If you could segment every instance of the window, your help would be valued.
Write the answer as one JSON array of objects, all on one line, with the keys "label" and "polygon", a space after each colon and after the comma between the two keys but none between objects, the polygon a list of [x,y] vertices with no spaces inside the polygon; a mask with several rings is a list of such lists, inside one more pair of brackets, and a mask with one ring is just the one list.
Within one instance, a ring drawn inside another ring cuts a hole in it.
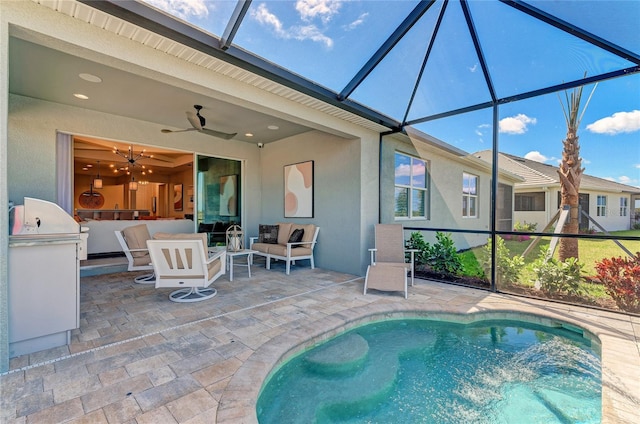
[{"label": "window", "polygon": [[620,216],[627,216],[628,212],[628,198],[624,197],[621,197],[620,200]]},{"label": "window", "polygon": [[607,202],[607,196],[602,195],[598,195],[597,198],[597,216],[602,216],[602,217],[606,216]]},{"label": "window", "polygon": [[528,193],[515,194],[515,211],[545,211],[545,192],[532,192]]},{"label": "window", "polygon": [[477,204],[478,196],[477,191],[478,181],[478,177],[474,175],[463,173],[463,183],[462,216],[465,217],[477,217]]},{"label": "window", "polygon": [[423,160],[395,152],[395,218],[417,218],[428,219],[428,183],[427,162]]}]

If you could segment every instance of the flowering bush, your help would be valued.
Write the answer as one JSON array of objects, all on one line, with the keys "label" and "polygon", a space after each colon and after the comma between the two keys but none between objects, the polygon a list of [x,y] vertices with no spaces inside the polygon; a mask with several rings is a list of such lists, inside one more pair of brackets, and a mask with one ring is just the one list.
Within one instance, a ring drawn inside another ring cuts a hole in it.
[{"label": "flowering bush", "polygon": [[624,258],[620,257],[608,259],[604,259],[596,263],[597,280],[604,285],[607,292],[614,300],[620,309],[630,312],[640,313],[640,252],[637,252],[635,257],[629,258]]}]

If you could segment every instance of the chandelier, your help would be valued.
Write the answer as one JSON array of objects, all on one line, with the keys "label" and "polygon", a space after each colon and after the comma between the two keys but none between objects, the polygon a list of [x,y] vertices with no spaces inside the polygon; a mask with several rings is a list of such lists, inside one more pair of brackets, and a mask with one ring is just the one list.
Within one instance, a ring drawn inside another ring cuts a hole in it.
[{"label": "chandelier", "polygon": [[148,169],[144,164],[139,163],[140,160],[153,158],[153,155],[149,155],[145,153],[146,150],[144,149],[137,153],[134,152],[133,146],[129,147],[127,152],[120,151],[115,145],[112,152],[125,159],[127,163],[123,166],[119,167],[115,165],[111,165],[114,169],[114,173],[118,173],[120,171],[124,171],[127,175],[131,175],[133,172],[135,167],[137,166],[141,168],[139,172],[142,175],[147,175],[147,173],[153,173],[152,169]]}]

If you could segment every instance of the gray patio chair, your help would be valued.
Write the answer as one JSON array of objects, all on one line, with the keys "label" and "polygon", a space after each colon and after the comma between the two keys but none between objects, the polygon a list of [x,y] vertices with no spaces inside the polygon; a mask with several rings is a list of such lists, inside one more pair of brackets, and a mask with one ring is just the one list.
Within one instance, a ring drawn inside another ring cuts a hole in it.
[{"label": "gray patio chair", "polygon": [[[408,296],[408,288],[407,273],[411,272],[411,286],[414,286],[414,257],[417,250],[413,249],[405,249],[404,232],[403,228],[401,224],[376,224],[374,229],[375,233],[375,248],[369,249],[371,257],[371,262],[367,270],[364,287],[364,294],[366,294],[368,289],[374,289],[384,291],[403,291],[406,299]],[[410,252],[410,262],[406,263],[405,254]]]}]

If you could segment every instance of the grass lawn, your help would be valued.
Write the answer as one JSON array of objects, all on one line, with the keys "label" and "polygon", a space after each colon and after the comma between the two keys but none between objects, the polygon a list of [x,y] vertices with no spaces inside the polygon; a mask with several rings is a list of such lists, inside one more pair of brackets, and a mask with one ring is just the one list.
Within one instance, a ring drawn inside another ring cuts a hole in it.
[{"label": "grass lawn", "polygon": [[[613,241],[609,240],[579,239],[578,243],[579,247],[580,262],[584,263],[584,270],[586,275],[595,275],[595,263],[601,259],[628,255]],[[482,256],[482,247],[477,247],[460,254],[463,262],[466,275],[477,275],[481,268],[479,264],[479,260]],[[625,237],[638,237],[638,240],[629,241],[625,239],[619,242],[633,253],[640,252],[640,230],[625,231],[613,232],[611,235]],[[528,253],[525,259],[525,264],[530,264],[538,258],[540,254],[548,249],[551,241],[551,237],[544,237],[539,241],[537,245],[532,251]],[[504,241],[512,256],[518,255],[522,255],[527,247],[533,242],[533,238],[525,241],[511,240]],[[557,258],[557,247],[555,257]]]}]

